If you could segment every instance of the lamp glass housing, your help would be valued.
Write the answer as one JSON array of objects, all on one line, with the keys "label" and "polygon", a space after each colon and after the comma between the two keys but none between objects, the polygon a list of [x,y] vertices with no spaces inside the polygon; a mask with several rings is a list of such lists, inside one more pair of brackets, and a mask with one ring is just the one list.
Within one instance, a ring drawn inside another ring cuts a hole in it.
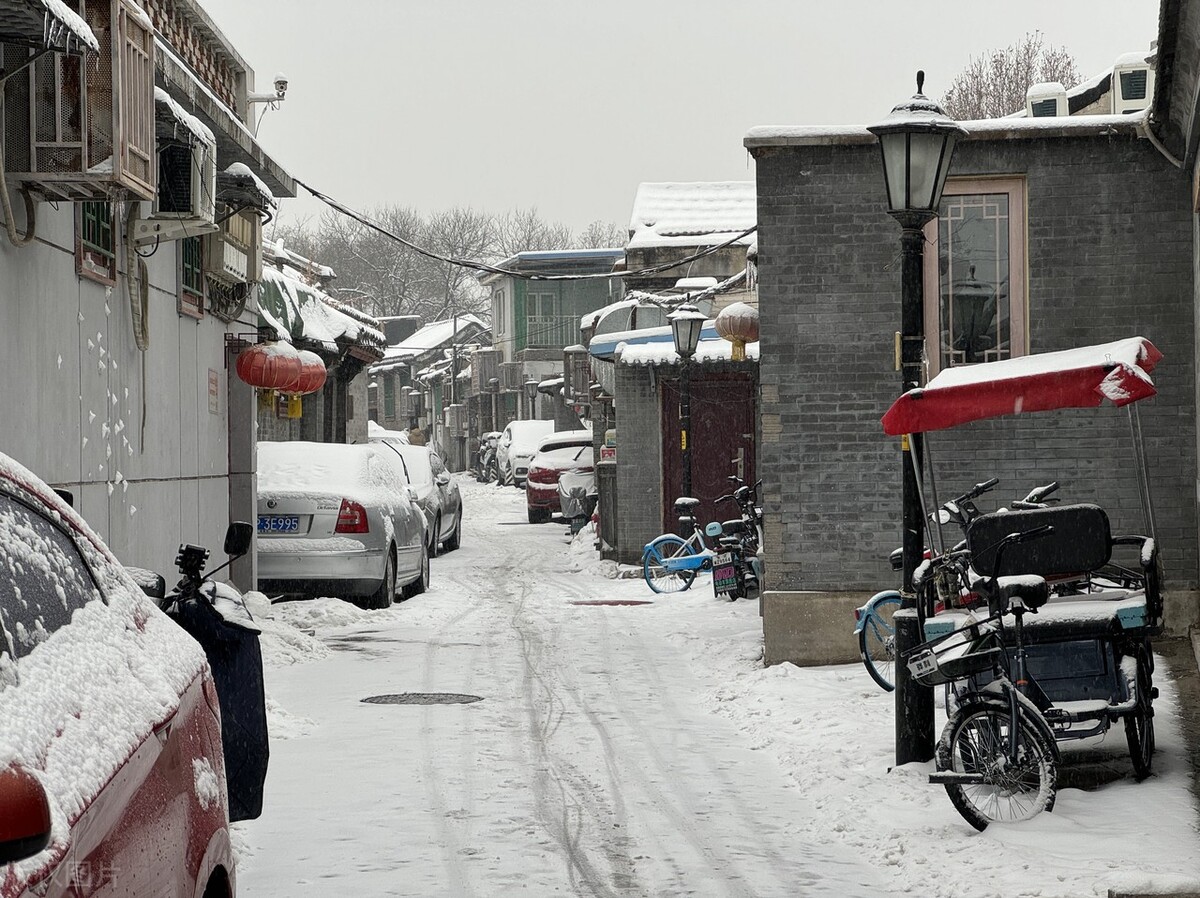
[{"label": "lamp glass housing", "polygon": [[675,349],[682,358],[689,359],[695,354],[706,317],[693,306],[689,305],[683,305],[669,315]]}]

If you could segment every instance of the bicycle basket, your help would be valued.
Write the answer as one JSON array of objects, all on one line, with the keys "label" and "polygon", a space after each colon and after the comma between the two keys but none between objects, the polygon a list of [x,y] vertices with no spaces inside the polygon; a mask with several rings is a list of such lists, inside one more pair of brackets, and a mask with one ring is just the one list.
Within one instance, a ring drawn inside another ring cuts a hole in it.
[{"label": "bicycle basket", "polygon": [[925,686],[934,686],[965,679],[990,670],[1003,661],[1004,649],[1002,645],[995,645],[995,633],[980,633],[980,624],[973,624],[965,628],[957,630],[915,647],[906,655],[906,663],[911,676]]}]

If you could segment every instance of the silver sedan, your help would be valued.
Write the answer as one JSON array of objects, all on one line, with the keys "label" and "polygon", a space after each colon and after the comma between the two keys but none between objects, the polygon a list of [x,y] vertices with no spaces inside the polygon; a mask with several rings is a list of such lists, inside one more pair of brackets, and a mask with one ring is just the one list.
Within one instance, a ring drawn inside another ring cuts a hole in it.
[{"label": "silver sedan", "polygon": [[429,582],[429,556],[424,516],[395,454],[379,444],[354,445],[301,442],[258,443],[258,587],[262,592],[342,596],[368,608],[389,607],[400,584],[405,598],[425,591]]},{"label": "silver sedan", "polygon": [[460,547],[462,528],[462,502],[459,488],[434,446],[416,446],[388,441],[381,444],[398,455],[404,463],[409,482],[417,493],[417,500],[425,515],[430,554],[436,556],[440,550],[451,551]]}]

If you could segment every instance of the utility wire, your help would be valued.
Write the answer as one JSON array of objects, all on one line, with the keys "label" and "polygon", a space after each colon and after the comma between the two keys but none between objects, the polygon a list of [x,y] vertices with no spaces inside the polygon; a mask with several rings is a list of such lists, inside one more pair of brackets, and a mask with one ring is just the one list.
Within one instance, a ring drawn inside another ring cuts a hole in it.
[{"label": "utility wire", "polygon": [[373,221],[364,214],[355,211],[297,179],[294,182],[303,187],[315,197],[343,214],[427,258],[480,272],[536,281],[566,281],[640,277],[650,276],[684,266],[734,244],[758,230],[755,224],[721,243],[675,261],[633,271],[587,274],[560,275],[507,269],[481,261],[456,258],[444,255],[420,246]]}]

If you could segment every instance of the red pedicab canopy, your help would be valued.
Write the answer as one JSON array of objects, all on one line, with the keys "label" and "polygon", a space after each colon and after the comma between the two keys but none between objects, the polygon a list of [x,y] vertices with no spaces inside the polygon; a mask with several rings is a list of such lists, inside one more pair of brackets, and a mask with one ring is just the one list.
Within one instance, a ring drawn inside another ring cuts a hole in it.
[{"label": "red pedicab canopy", "polygon": [[1106,398],[1119,407],[1157,394],[1149,375],[1163,356],[1150,341],[1139,336],[1106,344],[953,368],[942,371],[924,387],[908,391],[898,399],[881,419],[888,436],[944,429],[976,420],[1012,414],[1070,408],[1088,408],[1100,406]]}]

